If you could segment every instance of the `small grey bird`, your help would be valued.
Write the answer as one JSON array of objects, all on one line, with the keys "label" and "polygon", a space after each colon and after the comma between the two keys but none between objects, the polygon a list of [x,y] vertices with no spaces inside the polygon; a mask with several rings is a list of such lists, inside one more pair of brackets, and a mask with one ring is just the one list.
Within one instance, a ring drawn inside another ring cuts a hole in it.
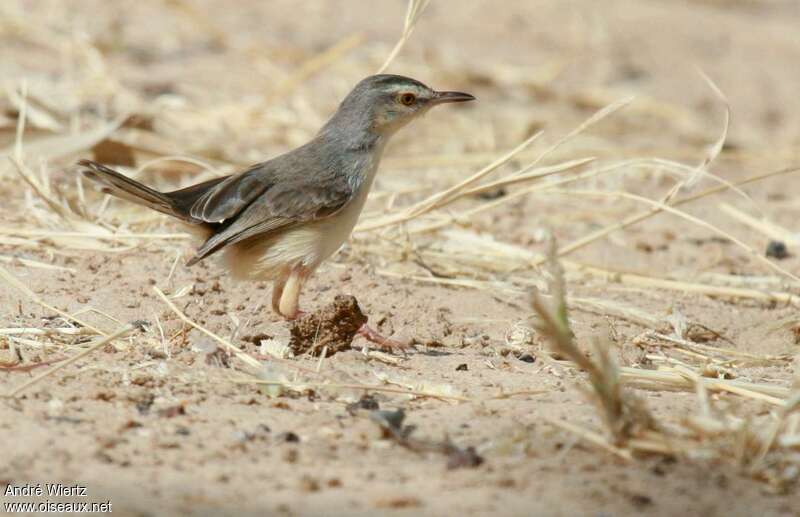
[{"label": "small grey bird", "polygon": [[[336,112],[310,142],[276,158],[256,164],[237,174],[213,179],[173,192],[159,192],[96,162],[80,160],[84,175],[102,184],[102,191],[156,210],[198,227],[205,232],[206,240],[188,262],[188,267],[222,249],[226,266],[237,279],[273,280],[272,309],[289,320],[299,315],[299,296],[304,283],[320,264],[337,251],[350,235],[359,217],[373,182],[386,143],[395,132],[437,104],[475,100],[472,95],[460,92],[435,91],[417,80],[397,75],[382,74],[368,77],[359,82],[343,101]],[[365,326],[360,333],[385,347],[402,346]]]}]

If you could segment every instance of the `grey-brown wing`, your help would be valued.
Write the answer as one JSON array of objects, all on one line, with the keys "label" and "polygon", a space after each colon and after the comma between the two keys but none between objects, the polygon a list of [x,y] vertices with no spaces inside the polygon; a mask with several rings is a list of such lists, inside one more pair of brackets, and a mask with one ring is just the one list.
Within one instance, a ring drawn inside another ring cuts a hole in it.
[{"label": "grey-brown wing", "polygon": [[206,221],[221,223],[217,231],[199,249],[188,265],[193,264],[226,246],[260,234],[265,234],[297,224],[334,215],[353,198],[354,187],[343,175],[334,173],[322,173],[314,175],[296,175],[291,178],[283,178],[278,182],[255,182],[256,187],[260,189],[256,195],[241,189],[253,184],[248,181],[238,184],[234,182],[219,185],[225,192],[232,193],[234,200],[230,201],[224,195],[210,196],[208,200],[198,200],[198,204],[203,203],[196,213]]},{"label": "grey-brown wing", "polygon": [[199,222],[214,223],[223,223],[241,212],[268,189],[277,180],[268,163],[262,164],[257,164],[239,174],[229,177],[206,192],[193,203],[189,210],[189,216]]}]

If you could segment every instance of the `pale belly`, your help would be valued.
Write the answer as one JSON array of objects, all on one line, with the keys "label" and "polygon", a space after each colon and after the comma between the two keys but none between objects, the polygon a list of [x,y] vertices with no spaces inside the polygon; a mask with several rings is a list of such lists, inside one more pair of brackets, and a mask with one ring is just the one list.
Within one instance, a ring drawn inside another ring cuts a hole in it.
[{"label": "pale belly", "polygon": [[338,251],[343,244],[348,240],[361,214],[367,197],[369,188],[363,188],[357,197],[340,212],[330,219],[314,223],[308,229],[313,236],[314,248],[311,262],[314,268]]}]

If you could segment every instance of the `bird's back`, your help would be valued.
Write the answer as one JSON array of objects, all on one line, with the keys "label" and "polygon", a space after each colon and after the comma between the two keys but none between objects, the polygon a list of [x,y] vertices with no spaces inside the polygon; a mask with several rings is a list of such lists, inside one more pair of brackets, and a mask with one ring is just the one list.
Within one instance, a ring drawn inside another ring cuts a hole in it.
[{"label": "bird's back", "polygon": [[270,160],[256,164],[237,174],[214,179],[172,192],[159,192],[96,162],[82,160],[79,164],[86,168],[84,175],[101,184],[104,192],[142,205],[203,228],[209,237],[190,261],[189,266],[231,244],[259,235],[263,235],[301,223],[328,217],[336,213],[351,201],[366,177],[373,153],[362,149],[347,149],[342,143],[321,133],[309,143]]}]

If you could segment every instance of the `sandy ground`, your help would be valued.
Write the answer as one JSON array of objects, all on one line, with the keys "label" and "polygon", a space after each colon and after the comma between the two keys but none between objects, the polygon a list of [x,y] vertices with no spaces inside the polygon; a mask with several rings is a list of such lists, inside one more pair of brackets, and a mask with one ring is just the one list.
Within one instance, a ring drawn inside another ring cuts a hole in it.
[{"label": "sandy ground", "polygon": [[[88,487],[84,501],[111,501],[118,515],[753,515],[800,515],[796,483],[779,490],[723,459],[644,457],[628,463],[549,423],[558,419],[603,433],[598,415],[579,388],[582,375],[544,360],[543,338],[517,339],[531,328],[527,289],[545,283],[541,269],[478,270],[454,260],[433,264],[419,254],[442,237],[363,232],[317,272],[301,299],[306,310],[317,310],[339,293],[354,294],[372,323],[386,333],[419,343],[395,365],[350,350],[320,361],[306,357],[271,364],[261,377],[297,379],[305,383],[374,384],[381,380],[471,399],[461,402],[383,392],[371,393],[382,409],[403,408],[414,437],[474,448],[483,460],[479,466],[449,469],[446,454],[415,452],[385,438],[367,410],[347,408],[363,390],[313,387],[277,397],[251,380],[240,360],[215,350],[212,339],[182,323],[153,290],[164,290],[189,318],[256,356],[261,339],[287,340],[289,326],[269,311],[269,285],[234,283],[213,259],[186,269],[192,246],[184,237],[111,241],[25,234],[10,230],[68,231],[3,160],[0,184],[1,255],[68,269],[44,269],[16,261],[0,264],[46,303],[71,314],[82,311],[81,318],[109,333],[131,319],[150,322],[146,330],[116,341],[0,404],[0,487],[61,481]],[[633,94],[637,101],[549,154],[544,164],[586,157],[608,160],[658,156],[697,166],[723,130],[724,106],[696,71],[699,66],[731,102],[732,120],[725,149],[711,170],[730,181],[800,163],[800,39],[797,1],[532,0],[497,3],[437,1],[430,6],[390,71],[415,76],[435,87],[473,92],[480,102],[433,113],[392,142],[365,217],[416,201],[463,178],[541,128],[546,132],[531,154],[516,158],[512,166],[523,165],[605,105]],[[30,93],[48,101],[64,127],[54,131],[33,119],[26,134],[28,166],[36,170],[49,150],[34,143],[54,132],[76,131],[127,112],[141,114],[151,127],[138,133],[125,129],[138,166],[162,153],[192,156],[225,169],[275,155],[307,140],[357,79],[377,69],[400,34],[406,2],[188,2],[9,2],[22,19],[7,18],[0,33],[0,76],[11,92],[25,77]],[[756,289],[798,293],[797,285],[707,228],[664,214],[576,251],[569,259],[607,269],[694,281],[714,274],[767,279]],[[572,273],[566,286],[572,296],[632,306],[663,321],[677,313],[726,337],[705,343],[763,356],[791,356],[799,353],[794,334],[775,323],[796,317],[797,309],[780,303],[638,286]],[[547,230],[564,244],[646,207],[632,201],[545,193],[519,197],[457,225],[534,252],[545,252]],[[793,195],[800,181],[790,174],[745,187],[753,203],[729,192],[687,207],[688,212],[733,234],[763,254],[770,237],[732,218],[719,204],[724,202],[795,232],[800,209]],[[622,365],[652,367],[636,340],[648,327],[604,310],[574,309],[570,318],[579,343],[609,334]],[[76,354],[93,336],[13,341],[0,334],[0,361],[24,365]],[[0,284],[1,328],[64,328],[67,323],[6,282]],[[580,188],[627,191],[658,199],[673,185],[666,172],[589,179]],[[184,232],[177,224],[113,200],[102,217],[116,227],[147,234]],[[657,417],[676,422],[698,410],[694,392],[640,391]],[[77,199],[74,160],[92,155],[84,149],[49,160],[46,166],[64,198]],[[789,387],[793,373],[791,360],[738,368],[740,379]],[[165,189],[190,183],[195,176],[161,163],[140,178]],[[770,405],[716,393],[712,400],[741,416],[768,414]],[[0,392],[7,392],[45,369],[0,371]],[[13,144],[17,112],[5,99],[4,110],[0,147]],[[354,42],[358,43],[317,70],[313,58],[333,45]],[[800,275],[798,251],[789,243],[790,257],[772,263]],[[87,188],[85,207],[100,215],[103,199]],[[454,205],[459,211],[492,201],[472,197]],[[445,284],[449,281],[483,281],[479,288]],[[508,351],[510,342],[524,348],[523,360]],[[705,179],[692,193],[714,185]],[[32,500],[0,496],[1,502]]]}]

